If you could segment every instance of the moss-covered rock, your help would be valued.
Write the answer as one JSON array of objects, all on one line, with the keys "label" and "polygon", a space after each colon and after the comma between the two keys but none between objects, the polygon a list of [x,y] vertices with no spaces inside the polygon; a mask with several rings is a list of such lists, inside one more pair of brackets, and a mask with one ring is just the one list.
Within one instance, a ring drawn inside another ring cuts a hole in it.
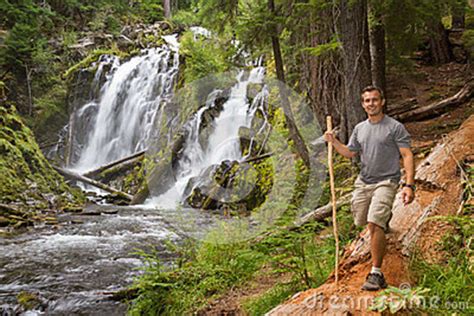
[{"label": "moss-covered rock", "polygon": [[30,129],[22,121],[12,104],[0,105],[0,150],[1,154],[0,163],[0,203],[5,205],[2,209],[2,215],[10,219],[12,223],[16,222],[12,216],[19,216],[25,220],[38,211],[45,208],[60,208],[68,203],[80,203],[83,199],[82,194],[66,185],[63,179],[52,167],[43,155]]},{"label": "moss-covered rock", "polygon": [[25,291],[21,291],[17,296],[18,305],[19,304],[26,310],[30,310],[41,305],[41,301],[39,297],[35,294],[30,292]]},{"label": "moss-covered rock", "polygon": [[191,207],[198,208],[215,210],[220,209],[236,211],[238,215],[249,215],[251,211],[259,207],[265,200],[273,184],[273,170],[272,166],[263,160],[251,163],[240,163],[237,161],[224,160],[220,165],[212,165],[205,170],[197,177],[190,179],[185,190],[186,201]]}]

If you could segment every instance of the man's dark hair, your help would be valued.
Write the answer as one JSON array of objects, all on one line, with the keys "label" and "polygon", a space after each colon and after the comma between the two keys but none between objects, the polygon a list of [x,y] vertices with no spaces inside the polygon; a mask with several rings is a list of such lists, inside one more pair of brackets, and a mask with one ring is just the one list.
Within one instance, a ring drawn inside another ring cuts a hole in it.
[{"label": "man's dark hair", "polygon": [[363,89],[361,93],[361,97],[366,92],[378,91],[380,95],[382,100],[384,100],[385,99],[383,91],[378,87],[373,85],[369,85]]}]

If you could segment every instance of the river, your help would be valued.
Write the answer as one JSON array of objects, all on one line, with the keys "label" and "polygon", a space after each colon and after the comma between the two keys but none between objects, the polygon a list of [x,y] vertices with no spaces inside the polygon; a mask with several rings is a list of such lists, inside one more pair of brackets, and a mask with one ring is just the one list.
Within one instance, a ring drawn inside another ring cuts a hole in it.
[{"label": "river", "polygon": [[164,247],[164,240],[179,241],[180,237],[165,219],[167,214],[150,208],[107,206],[92,206],[79,213],[67,213],[58,215],[58,225],[42,225],[33,228],[28,232],[12,238],[0,238],[0,298],[2,315],[15,315],[19,308],[16,304],[16,296],[23,291],[35,294],[42,303],[40,308],[29,311],[23,315],[124,315],[128,306],[112,299],[113,293],[132,284],[135,277],[141,273],[139,268],[143,264],[136,252],[139,249],[149,252],[157,250],[164,264],[170,264],[174,255]]}]

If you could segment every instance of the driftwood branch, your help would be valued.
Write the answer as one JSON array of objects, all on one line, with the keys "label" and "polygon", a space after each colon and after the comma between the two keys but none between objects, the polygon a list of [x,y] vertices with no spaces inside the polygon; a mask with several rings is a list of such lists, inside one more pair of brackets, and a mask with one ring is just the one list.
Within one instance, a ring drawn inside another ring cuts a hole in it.
[{"label": "driftwood branch", "polygon": [[405,112],[394,115],[393,117],[398,120],[404,122],[418,120],[438,115],[446,111],[451,107],[464,103],[468,101],[473,97],[474,91],[474,79],[470,79],[463,87],[463,88],[454,95],[443,100]]},{"label": "driftwood branch", "polygon": [[74,172],[67,170],[54,166],[53,167],[56,171],[62,175],[67,178],[73,179],[96,187],[108,192],[116,195],[129,201],[131,201],[133,197],[130,195],[124,192],[120,191],[102,183],[84,176]]},{"label": "driftwood branch", "polygon": [[114,167],[118,167],[120,169],[128,165],[134,164],[135,163],[139,160],[143,159],[144,155],[145,155],[145,151],[141,151],[131,155],[101,166],[96,169],[87,172],[83,174],[86,177],[93,178],[101,173],[106,170]]}]

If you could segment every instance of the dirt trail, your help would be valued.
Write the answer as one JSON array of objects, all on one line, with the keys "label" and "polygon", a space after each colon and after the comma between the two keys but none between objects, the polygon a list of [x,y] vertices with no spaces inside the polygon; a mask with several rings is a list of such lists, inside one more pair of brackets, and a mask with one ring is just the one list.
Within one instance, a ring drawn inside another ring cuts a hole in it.
[{"label": "dirt trail", "polygon": [[[440,255],[436,251],[435,244],[447,229],[446,225],[440,222],[432,221],[424,222],[427,217],[439,215],[457,214],[461,200],[462,189],[458,164],[466,160],[471,160],[474,155],[474,115],[472,115],[462,124],[459,129],[447,135],[416,168],[416,180],[418,187],[415,201],[407,206],[403,206],[400,199],[400,194],[397,195],[393,210],[393,217],[390,223],[391,231],[388,237],[387,253],[383,265],[383,270],[389,285],[403,287],[414,285],[408,270],[408,256],[415,247],[434,259]],[[364,231],[360,237],[347,247],[340,265],[340,285],[336,287],[332,276],[321,287],[298,293],[285,303],[278,306],[268,313],[268,315],[373,315],[378,314],[366,311],[372,299],[378,293],[361,291],[360,289],[371,266],[370,262],[369,239],[368,231]]]}]

